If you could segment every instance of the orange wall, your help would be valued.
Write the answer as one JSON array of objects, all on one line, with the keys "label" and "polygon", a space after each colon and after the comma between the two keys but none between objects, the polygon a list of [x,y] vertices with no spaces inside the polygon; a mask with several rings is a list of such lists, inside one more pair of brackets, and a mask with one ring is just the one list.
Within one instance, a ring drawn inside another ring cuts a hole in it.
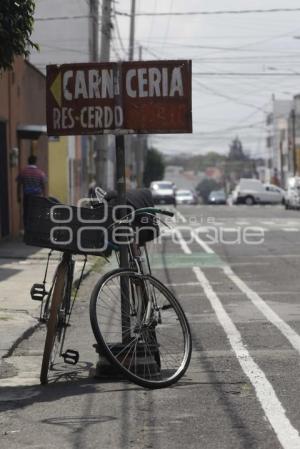
[{"label": "orange wall", "polygon": [[[14,147],[19,147],[19,165],[11,168],[8,162],[8,174],[10,230],[12,235],[17,235],[22,228],[21,211],[20,205],[17,201],[17,192],[15,179],[20,169],[26,165],[32,142],[29,140],[18,140],[17,131],[18,125],[46,125],[45,86],[45,76],[34,67],[22,58],[18,57],[15,61],[12,71],[6,71],[0,78],[0,121],[6,121],[8,161],[10,150]],[[37,148],[35,152],[38,157],[38,164],[47,174],[48,168],[48,140],[46,136],[42,136],[37,143]]]}]

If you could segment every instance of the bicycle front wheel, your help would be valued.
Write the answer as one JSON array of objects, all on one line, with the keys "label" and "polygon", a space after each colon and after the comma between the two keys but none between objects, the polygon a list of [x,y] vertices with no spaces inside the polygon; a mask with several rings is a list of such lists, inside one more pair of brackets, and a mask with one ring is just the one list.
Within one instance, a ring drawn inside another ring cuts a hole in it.
[{"label": "bicycle front wheel", "polygon": [[142,275],[130,269],[117,269],[103,276],[94,288],[91,298],[90,307],[90,316],[92,328],[99,347],[99,352],[122,371],[130,380],[144,387],[151,388],[159,388],[166,387],[178,381],[185,372],[190,362],[192,346],[191,335],[188,322],[181,306],[172,293],[157,279],[149,275]]}]

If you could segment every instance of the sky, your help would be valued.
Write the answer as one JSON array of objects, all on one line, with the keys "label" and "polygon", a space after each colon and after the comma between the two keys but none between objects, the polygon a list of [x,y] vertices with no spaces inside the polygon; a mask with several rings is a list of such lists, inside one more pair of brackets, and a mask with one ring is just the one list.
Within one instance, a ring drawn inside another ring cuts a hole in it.
[{"label": "sky", "polygon": [[[284,8],[300,8],[300,0],[136,0],[135,45],[135,59],[139,58],[139,49],[141,45],[142,59],[191,59],[193,68],[192,83],[193,134],[169,135],[150,135],[150,143],[164,153],[171,154],[185,153],[202,154],[211,151],[226,153],[233,138],[239,136],[248,155],[255,157],[266,157],[266,116],[271,110],[273,94],[278,99],[292,99],[293,95],[300,93],[300,11],[268,13],[191,15],[172,16],[168,14],[174,12],[227,11]],[[113,27],[113,37],[111,49],[111,60],[128,59],[129,31],[130,19],[117,13],[123,12],[130,13],[130,0],[114,1]],[[163,16],[139,15],[145,13],[164,13],[169,13]]]}]

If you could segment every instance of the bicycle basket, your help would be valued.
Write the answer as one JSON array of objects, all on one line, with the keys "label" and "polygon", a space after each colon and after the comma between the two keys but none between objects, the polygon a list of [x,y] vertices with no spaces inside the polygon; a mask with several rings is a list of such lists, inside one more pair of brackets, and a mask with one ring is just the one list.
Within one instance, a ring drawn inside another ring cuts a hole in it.
[{"label": "bicycle basket", "polygon": [[78,208],[74,206],[68,206],[54,202],[44,197],[31,196],[28,202],[28,213],[24,236],[24,242],[29,245],[47,248],[62,251],[68,251],[74,254],[88,254],[109,257],[112,251],[108,243],[111,239],[112,210],[108,205],[106,210],[103,206],[96,209],[84,208]]}]

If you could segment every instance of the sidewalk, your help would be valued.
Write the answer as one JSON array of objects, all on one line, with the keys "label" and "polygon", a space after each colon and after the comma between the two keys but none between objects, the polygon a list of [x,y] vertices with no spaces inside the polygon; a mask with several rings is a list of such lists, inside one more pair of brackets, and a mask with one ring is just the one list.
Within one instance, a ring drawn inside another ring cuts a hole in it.
[{"label": "sidewalk", "polygon": [[[0,356],[1,358],[7,355],[21,339],[26,337],[38,324],[40,302],[32,300],[30,296],[30,289],[33,283],[42,283],[44,275],[49,250],[36,248],[27,246],[20,240],[0,242]],[[49,266],[47,280],[50,282],[61,253],[57,252],[53,252]],[[83,257],[79,256],[76,259],[74,280],[79,279],[83,263]],[[93,259],[90,258],[87,263],[85,273],[92,269]]]}]

